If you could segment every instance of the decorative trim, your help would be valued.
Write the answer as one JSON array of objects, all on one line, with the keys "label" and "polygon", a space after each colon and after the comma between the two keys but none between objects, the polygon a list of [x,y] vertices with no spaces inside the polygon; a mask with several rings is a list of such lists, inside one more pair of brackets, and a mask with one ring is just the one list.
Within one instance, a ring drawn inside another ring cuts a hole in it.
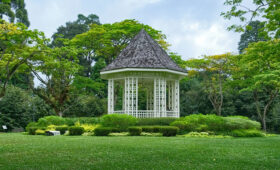
[{"label": "decorative trim", "polygon": [[121,69],[117,69],[115,70],[103,71],[99,73],[102,75],[108,74],[121,72],[132,71],[136,71],[151,72],[167,72],[180,75],[185,76],[188,74],[186,73],[185,73],[177,71],[166,69],[157,69],[141,68],[125,68]]}]

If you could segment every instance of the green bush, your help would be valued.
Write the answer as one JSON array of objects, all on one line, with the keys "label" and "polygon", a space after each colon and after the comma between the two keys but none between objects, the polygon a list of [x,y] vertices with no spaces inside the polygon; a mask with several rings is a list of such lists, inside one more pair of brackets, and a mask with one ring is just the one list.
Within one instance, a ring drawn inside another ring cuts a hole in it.
[{"label": "green bush", "polygon": [[[56,125],[64,125],[66,122],[64,118],[63,117],[55,116],[45,116],[44,119],[46,119],[48,123],[49,126],[51,124]],[[40,119],[39,120],[40,122]]]},{"label": "green bush", "polygon": [[45,130],[38,129],[35,131],[35,135],[45,135]]},{"label": "green bush", "polygon": [[172,136],[176,136],[177,132],[178,134],[179,128],[178,127],[170,126],[168,127],[161,127],[161,130],[160,130],[163,136],[168,136],[166,137]]},{"label": "green bush", "polygon": [[82,127],[76,126],[72,126],[68,128],[69,132],[69,135],[73,136],[74,135],[82,135],[84,132],[84,128]]},{"label": "green bush", "polygon": [[61,136],[62,135],[66,133],[65,132],[68,130],[68,126],[66,125],[62,126],[56,126],[55,129],[56,131],[60,131]]},{"label": "green bush", "polygon": [[253,121],[243,116],[238,116],[224,117],[213,115],[207,115],[197,114],[195,115],[190,115],[183,118],[181,118],[175,121],[170,124],[171,126],[175,126],[179,128],[181,133],[190,132],[205,132],[209,131],[218,132],[230,132],[237,129],[260,129],[260,123],[255,121]]},{"label": "green bush", "polygon": [[102,116],[101,120],[101,124],[105,127],[112,127],[117,128],[121,131],[127,131],[129,126],[133,126],[137,123],[137,119],[134,117],[129,115],[123,114],[110,114]]},{"label": "green bush", "polygon": [[261,128],[261,124],[258,122],[251,120],[238,117],[223,117],[223,118],[225,122],[224,121],[224,126],[223,130],[226,131],[230,131],[238,129],[259,129]]},{"label": "green bush", "polygon": [[128,130],[130,135],[133,136],[140,136],[141,135],[142,129],[141,127],[129,127]]},{"label": "green bush", "polygon": [[141,127],[143,132],[153,133],[154,131],[154,127],[152,126],[143,126]]},{"label": "green bush", "polygon": [[157,125],[162,126],[166,126],[171,125],[169,124],[177,119],[178,118],[168,118],[165,117],[161,118],[138,118],[137,126],[152,126]]},{"label": "green bush", "polygon": [[237,129],[239,130],[234,130],[231,132],[231,136],[238,137],[261,137],[265,136],[264,133],[263,134],[260,130],[252,129]]},{"label": "green bush", "polygon": [[94,129],[94,132],[95,136],[107,136],[111,133],[112,129],[113,128],[107,127],[98,127]]}]

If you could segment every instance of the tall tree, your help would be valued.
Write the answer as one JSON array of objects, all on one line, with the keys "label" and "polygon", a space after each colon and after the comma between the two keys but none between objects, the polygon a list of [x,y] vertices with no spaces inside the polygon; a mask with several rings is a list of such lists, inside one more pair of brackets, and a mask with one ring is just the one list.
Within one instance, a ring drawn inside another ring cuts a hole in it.
[{"label": "tall tree", "polygon": [[3,19],[4,16],[8,17],[11,23],[12,21],[12,24],[15,20],[16,18],[16,21],[24,24],[28,27],[30,24],[28,17],[27,11],[25,8],[25,4],[24,0],[0,0],[0,19]]},{"label": "tall tree", "polygon": [[8,84],[13,77],[17,73],[25,73],[28,69],[27,64],[31,63],[37,60],[40,60],[43,55],[45,47],[46,41],[43,33],[36,30],[32,31],[27,29],[27,27],[20,23],[14,24],[10,23],[0,20],[0,100],[5,94],[6,88]]},{"label": "tall tree", "polygon": [[76,57],[77,53],[75,48],[70,46],[65,46],[63,47],[57,47],[49,50],[49,51],[46,55],[42,61],[36,63],[32,70],[34,74],[37,78],[40,81],[41,85],[33,88],[34,93],[44,100],[51,108],[53,108],[57,115],[62,116],[65,110],[67,110],[66,106],[66,102],[69,101],[71,90],[72,84],[79,67],[77,63],[78,61]]},{"label": "tall tree", "polygon": [[61,41],[56,41],[57,38],[61,38],[70,39],[74,38],[77,35],[86,32],[90,29],[90,25],[92,24],[96,24],[100,25],[99,17],[97,15],[93,14],[88,15],[87,17],[82,14],[78,14],[78,18],[76,21],[70,22],[72,21],[66,22],[65,26],[60,26],[57,30],[52,36],[53,42],[52,40],[52,45],[55,46],[60,46],[64,44],[61,44]]},{"label": "tall tree", "polygon": [[224,93],[225,83],[227,78],[228,62],[227,64],[228,58],[232,55],[228,53],[226,54],[210,56],[204,56],[204,58],[200,59],[193,59],[186,61],[186,64],[189,68],[189,76],[192,76],[197,74],[201,74],[203,78],[203,82],[205,90],[208,95],[208,99],[209,99],[217,115],[222,115],[222,108],[224,100]]},{"label": "tall tree", "polygon": [[280,61],[279,57],[280,53],[280,40],[272,40],[270,41],[253,43],[246,49],[244,53],[238,56],[234,57],[234,62],[236,66],[236,69],[232,77],[237,80],[239,80],[238,83],[242,88],[242,91],[249,91],[253,93],[253,98],[255,102],[256,112],[258,116],[262,123],[263,129],[266,130],[266,121],[267,115],[271,106],[275,100],[279,93],[280,85]]},{"label": "tall tree", "polygon": [[225,0],[224,5],[229,6],[230,10],[221,13],[222,16],[226,19],[238,18],[243,24],[234,24],[228,27],[229,30],[233,30],[237,32],[243,32],[246,28],[247,27],[248,28],[249,23],[254,20],[260,18],[264,20],[264,24],[265,28],[264,31],[268,33],[272,37],[280,37],[280,19],[279,15],[280,9],[280,1],[278,0],[250,0],[251,4],[248,3],[248,1],[240,0]]},{"label": "tall tree", "polygon": [[268,39],[268,36],[263,31],[264,27],[264,23],[259,21],[251,21],[248,26],[249,26],[242,35],[241,34],[240,40],[238,44],[238,49],[240,54],[242,53],[244,49],[248,47],[249,43],[261,41],[264,41]]}]

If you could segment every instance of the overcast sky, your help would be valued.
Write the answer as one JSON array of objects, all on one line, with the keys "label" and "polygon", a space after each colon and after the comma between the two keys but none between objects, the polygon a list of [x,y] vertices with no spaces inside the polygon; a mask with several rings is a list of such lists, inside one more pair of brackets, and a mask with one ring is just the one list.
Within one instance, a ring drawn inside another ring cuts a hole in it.
[{"label": "overcast sky", "polygon": [[81,13],[87,16],[89,13],[97,14],[100,18],[101,23],[108,23],[119,22],[125,19],[136,19],[142,23],[147,24],[158,30],[161,30],[167,37],[167,42],[171,44],[170,50],[179,54],[185,59],[192,58],[196,58],[203,55],[210,55],[219,54],[227,52],[237,52],[237,46],[240,34],[226,31],[226,27],[230,25],[230,21],[226,21],[220,16],[220,12],[226,9],[223,5],[224,0],[25,0],[31,24],[31,29],[36,29],[45,32],[46,36],[50,37],[60,25],[64,25],[68,21],[73,21],[77,19],[77,15]]}]

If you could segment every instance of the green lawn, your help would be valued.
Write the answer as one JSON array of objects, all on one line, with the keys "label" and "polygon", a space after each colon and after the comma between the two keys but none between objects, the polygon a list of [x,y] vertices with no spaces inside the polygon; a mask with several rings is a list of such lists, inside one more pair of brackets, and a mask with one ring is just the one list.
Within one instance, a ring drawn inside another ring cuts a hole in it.
[{"label": "green lawn", "polygon": [[280,136],[259,138],[197,138],[175,137],[139,137],[119,136],[105,137],[83,136],[56,136],[52,137],[42,136],[30,136],[17,133],[0,134],[0,169],[97,169],[192,169],[267,169],[280,169]]}]

